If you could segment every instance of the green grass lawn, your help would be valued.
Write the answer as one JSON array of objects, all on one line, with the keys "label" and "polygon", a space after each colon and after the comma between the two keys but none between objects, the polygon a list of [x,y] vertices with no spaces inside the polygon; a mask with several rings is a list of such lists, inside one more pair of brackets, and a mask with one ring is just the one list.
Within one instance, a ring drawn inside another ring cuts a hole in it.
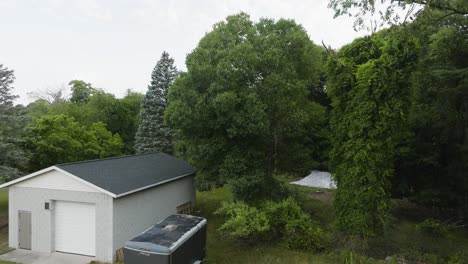
[{"label": "green grass lawn", "polygon": [[1,189],[0,192],[0,225],[5,227],[0,229],[0,254],[2,254],[10,250],[11,250],[8,246],[8,226],[3,225],[8,224],[8,190],[6,189]]},{"label": "green grass lawn", "polygon": [[[2,226],[7,223],[8,223],[8,190],[6,189],[1,189],[0,192],[0,226]],[[0,254],[6,253],[12,249],[8,247],[8,226],[1,228],[0,231]],[[0,264],[12,264],[13,262],[0,261]]]},{"label": "green grass lawn", "polygon": [[383,236],[369,240],[368,247],[357,255],[349,252],[343,245],[334,231],[334,216],[332,204],[334,193],[318,189],[298,186],[291,186],[306,211],[310,213],[311,217],[319,222],[324,229],[334,234],[334,245],[326,252],[318,254],[307,252],[295,251],[287,249],[275,241],[253,245],[246,245],[228,239],[217,231],[224,219],[214,213],[223,201],[232,201],[231,193],[226,187],[206,192],[197,192],[197,214],[208,219],[207,252],[206,262],[210,264],[217,263],[343,263],[393,263],[383,261],[388,256],[395,258],[404,258],[412,263],[429,264],[447,263],[448,258],[457,259],[453,256],[458,255],[459,261],[454,263],[468,263],[468,232],[461,230],[451,231],[447,237],[437,238],[422,234],[415,229],[416,222],[405,219],[395,219],[387,234]]}]

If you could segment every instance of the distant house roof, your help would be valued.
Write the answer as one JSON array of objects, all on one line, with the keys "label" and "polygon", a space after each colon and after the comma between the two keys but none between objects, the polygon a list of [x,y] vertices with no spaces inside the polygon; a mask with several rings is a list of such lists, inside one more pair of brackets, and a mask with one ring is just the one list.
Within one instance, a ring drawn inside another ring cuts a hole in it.
[{"label": "distant house roof", "polygon": [[7,183],[0,186],[0,188],[5,187],[41,174],[49,170],[56,169],[64,171],[86,182],[99,188],[115,198],[142,190],[180,178],[195,174],[195,170],[188,164],[182,160],[166,154],[158,152],[159,153],[152,153],[93,160],[62,164],[50,167],[46,169],[23,177]]}]

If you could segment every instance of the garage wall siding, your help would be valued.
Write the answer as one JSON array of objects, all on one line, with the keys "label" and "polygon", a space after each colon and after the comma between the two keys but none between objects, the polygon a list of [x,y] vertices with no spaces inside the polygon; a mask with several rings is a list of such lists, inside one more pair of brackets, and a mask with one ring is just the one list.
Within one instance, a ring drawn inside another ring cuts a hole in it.
[{"label": "garage wall siding", "polygon": [[103,193],[74,191],[70,191],[24,187],[13,186],[9,188],[9,212],[10,216],[9,229],[9,246],[16,249],[18,245],[18,210],[31,211],[32,219],[32,250],[42,252],[54,252],[54,230],[53,204],[50,210],[45,210],[44,206],[45,202],[51,202],[51,200],[58,200],[91,203],[96,204],[96,259],[100,261],[112,262],[114,253],[112,247],[113,215],[113,198]]},{"label": "garage wall siding", "polygon": [[191,202],[195,206],[195,197],[194,176],[189,176],[177,180],[120,198],[114,200],[113,214],[114,220],[114,251],[124,246],[124,243],[147,229],[159,221],[172,214],[176,214],[176,207],[187,202]]}]

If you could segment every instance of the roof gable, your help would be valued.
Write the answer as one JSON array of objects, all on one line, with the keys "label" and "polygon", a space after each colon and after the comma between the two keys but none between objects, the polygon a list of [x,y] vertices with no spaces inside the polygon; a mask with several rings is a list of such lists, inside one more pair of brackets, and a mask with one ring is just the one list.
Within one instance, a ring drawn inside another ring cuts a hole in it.
[{"label": "roof gable", "polygon": [[58,170],[53,169],[38,175],[37,176],[20,182],[15,185],[21,187],[42,188],[47,189],[66,190],[73,191],[96,192],[101,192],[96,188],[94,188],[74,178],[69,176]]},{"label": "roof gable", "polygon": [[[5,183],[1,185],[0,184],[0,189],[3,188],[18,184],[20,184],[25,181],[27,181],[35,177],[36,177],[40,176],[49,172],[55,171],[60,172],[64,175],[72,178],[77,181],[94,189],[100,192],[102,192],[110,196],[115,198],[117,196],[116,195],[105,190],[88,182],[83,180],[80,178],[61,169],[56,167],[57,166],[52,166],[33,173]],[[38,182],[33,183],[37,185]],[[44,183],[44,181],[41,182]]]}]

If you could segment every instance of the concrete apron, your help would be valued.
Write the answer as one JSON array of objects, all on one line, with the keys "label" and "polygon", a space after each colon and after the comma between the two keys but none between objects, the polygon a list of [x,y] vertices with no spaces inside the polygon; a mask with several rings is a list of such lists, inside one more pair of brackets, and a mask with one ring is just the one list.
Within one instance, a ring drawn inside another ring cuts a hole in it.
[{"label": "concrete apron", "polygon": [[0,260],[13,262],[17,263],[28,264],[64,264],[62,263],[71,264],[87,264],[94,260],[94,257],[62,253],[58,252],[50,253],[44,253],[21,249],[17,249],[6,253],[0,256]]}]

